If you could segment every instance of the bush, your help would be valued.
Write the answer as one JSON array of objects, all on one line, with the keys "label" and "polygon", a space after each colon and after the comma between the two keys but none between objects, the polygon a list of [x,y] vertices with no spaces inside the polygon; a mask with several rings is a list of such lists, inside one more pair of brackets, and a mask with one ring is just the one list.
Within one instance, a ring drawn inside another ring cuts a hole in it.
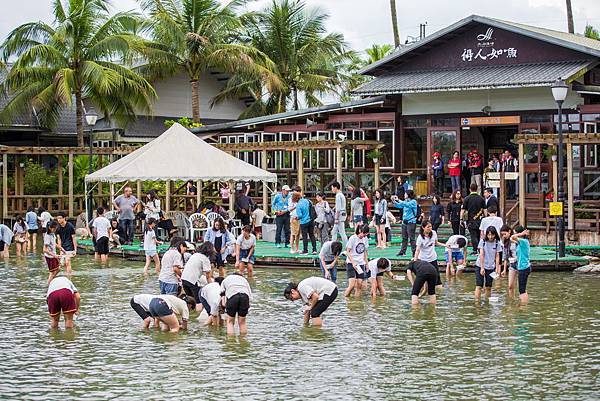
[{"label": "bush", "polygon": [[166,128],[169,128],[176,123],[178,123],[183,126],[189,129],[192,128],[197,128],[203,126],[201,123],[197,123],[195,122],[191,119],[187,117],[183,117],[176,120],[166,120],[164,124]]},{"label": "bush", "polygon": [[55,194],[58,190],[58,183],[56,171],[50,171],[39,165],[32,162],[28,162],[25,167],[24,182],[24,190],[26,194],[38,195],[41,194]]}]

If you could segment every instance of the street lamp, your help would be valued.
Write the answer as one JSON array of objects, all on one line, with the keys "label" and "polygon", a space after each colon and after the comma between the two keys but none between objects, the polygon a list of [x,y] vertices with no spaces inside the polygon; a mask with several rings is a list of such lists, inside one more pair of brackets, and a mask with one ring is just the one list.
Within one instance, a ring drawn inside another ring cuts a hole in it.
[{"label": "street lamp", "polygon": [[[558,78],[552,86],[552,93],[558,107],[558,147],[557,151],[558,155],[558,202],[563,203],[563,211],[564,209],[564,186],[563,182],[564,168],[563,166],[564,162],[563,136],[562,125],[562,106],[565,99],[566,99],[569,87],[561,78]],[[564,211],[563,214],[557,217],[557,222],[559,237],[559,257],[565,257],[565,238],[564,215]],[[573,207],[573,205],[569,205],[569,207]]]},{"label": "street lamp", "polygon": [[[92,106],[90,109],[86,111],[85,116],[86,123],[90,127],[89,132],[89,157],[88,174],[92,174],[93,167],[92,163],[93,155],[93,128],[98,120],[98,115]],[[87,222],[91,221],[92,217],[92,210],[93,202],[91,192],[90,190],[87,194],[88,211]]]}]

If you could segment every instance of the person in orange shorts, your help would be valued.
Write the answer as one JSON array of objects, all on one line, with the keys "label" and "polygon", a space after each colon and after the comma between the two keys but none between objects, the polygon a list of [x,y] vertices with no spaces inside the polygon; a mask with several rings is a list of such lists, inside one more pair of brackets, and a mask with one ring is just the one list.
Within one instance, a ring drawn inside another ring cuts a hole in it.
[{"label": "person in orange shorts", "polygon": [[72,282],[67,278],[63,276],[55,277],[49,284],[46,300],[51,321],[51,328],[58,328],[61,312],[64,317],[66,330],[67,329],[73,328],[73,318],[74,314],[79,314],[80,296],[79,292]]}]

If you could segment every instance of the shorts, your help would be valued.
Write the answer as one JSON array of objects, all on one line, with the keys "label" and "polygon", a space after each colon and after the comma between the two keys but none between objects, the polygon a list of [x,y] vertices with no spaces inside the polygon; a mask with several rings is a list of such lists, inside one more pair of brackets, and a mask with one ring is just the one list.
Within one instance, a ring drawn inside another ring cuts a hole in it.
[{"label": "shorts", "polygon": [[412,296],[418,296],[424,284],[427,283],[427,287],[428,295],[435,295],[435,287],[437,283],[438,279],[438,274],[434,272],[428,272],[428,273],[417,275],[414,282],[412,289]]},{"label": "shorts", "polygon": [[5,248],[5,242],[1,240],[0,241],[0,252],[3,252]]},{"label": "shorts", "polygon": [[299,236],[300,232],[300,224],[299,220],[294,218],[295,219],[291,219],[290,225],[291,235],[294,236]]},{"label": "shorts", "polygon": [[353,217],[353,222],[356,223],[364,222],[363,216],[361,215],[356,215],[354,216]]},{"label": "shorts", "polygon": [[107,255],[109,252],[109,238],[107,237],[101,237],[96,240],[96,244],[95,249],[96,247],[96,252],[101,255]]},{"label": "shorts", "polygon": [[385,224],[385,219],[383,215],[375,214],[374,219],[374,224],[377,225],[381,225]]},{"label": "shorts", "polygon": [[348,263],[346,267],[347,271],[348,279],[353,279],[364,280],[365,278],[365,267],[364,265],[360,265],[361,269],[362,267],[363,272],[359,274],[354,268],[352,264]]},{"label": "shorts", "polygon": [[[371,278],[371,270],[367,270],[365,273],[365,280],[367,280]],[[376,274],[376,277],[383,277],[384,273],[385,272],[380,272]]]},{"label": "shorts", "polygon": [[240,317],[246,317],[248,313],[250,305],[249,298],[248,294],[242,293],[238,293],[227,299],[226,304],[226,312],[228,316],[233,317],[237,316]]},{"label": "shorts", "polygon": [[255,226],[254,229],[255,234],[262,234],[262,226]]},{"label": "shorts", "polygon": [[528,277],[531,272],[531,268],[528,268],[524,270],[518,270],[518,278],[519,290],[519,294],[522,294],[526,293],[526,289],[527,285]]},{"label": "shorts", "polygon": [[168,316],[174,313],[173,312],[168,305],[164,299],[158,298],[154,298],[150,301],[149,308],[149,312],[150,316],[157,318]]},{"label": "shorts", "polygon": [[29,229],[27,230],[29,234],[36,234],[38,231],[37,227],[36,229]]},{"label": "shorts", "polygon": [[192,283],[186,280],[182,280],[182,285],[183,289],[186,294],[186,295],[191,296],[195,299],[196,303],[200,303],[201,301],[200,290],[202,289],[197,285]]},{"label": "shorts", "polygon": [[248,256],[250,250],[240,249],[240,262],[245,263],[247,262],[243,262],[242,259],[248,258],[248,264],[255,264],[255,256],[253,255],[249,257]]},{"label": "shorts", "polygon": [[58,270],[60,266],[59,261],[59,259],[55,258],[51,258],[45,257],[46,262],[48,267],[49,272],[54,272]]},{"label": "shorts", "polygon": [[145,251],[145,256],[148,257],[152,258],[157,255],[157,251],[155,250],[145,250],[144,253]]},{"label": "shorts", "polygon": [[168,283],[163,282],[159,280],[160,293],[162,294],[171,295],[178,295],[179,291],[179,287],[178,284]]},{"label": "shorts", "polygon": [[509,263],[509,270],[512,271],[518,271],[516,263]]},{"label": "shorts", "polygon": [[[445,253],[445,259],[446,263],[449,263],[453,261],[464,261],[464,255],[463,251],[457,250],[452,250],[451,253],[447,251]],[[450,260],[450,259],[450,254],[452,258],[452,260]]]},{"label": "shorts", "polygon": [[62,312],[63,314],[72,313],[76,312],[78,308],[76,302],[74,293],[70,289],[66,288],[61,289],[57,290],[50,293],[47,298],[48,311],[50,316],[58,316]]},{"label": "shorts", "polygon": [[330,306],[337,297],[339,289],[335,288],[330,295],[324,295],[322,300],[318,301],[311,310],[310,313],[311,318],[320,317],[323,312]]},{"label": "shorts", "polygon": [[485,277],[480,274],[480,267],[475,266],[476,282],[476,286],[479,287],[484,287],[491,288],[493,283],[493,278],[489,275],[495,270],[493,269],[484,269],[485,273]]},{"label": "shorts", "polygon": [[151,316],[148,311],[147,311],[139,304],[135,303],[133,298],[131,298],[130,303],[131,306],[138,315],[143,320],[147,319],[147,318],[151,317]]}]

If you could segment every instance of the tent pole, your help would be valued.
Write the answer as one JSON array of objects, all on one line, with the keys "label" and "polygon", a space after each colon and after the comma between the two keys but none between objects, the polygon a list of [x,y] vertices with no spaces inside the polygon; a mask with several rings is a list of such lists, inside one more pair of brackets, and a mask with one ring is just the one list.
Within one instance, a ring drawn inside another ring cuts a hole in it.
[{"label": "tent pole", "polygon": [[68,208],[68,216],[73,218],[74,212],[74,206],[73,183],[73,166],[74,163],[73,158],[73,153],[69,153],[68,156],[68,203],[69,201]]},{"label": "tent pole", "polygon": [[234,183],[232,180],[228,182],[229,192],[229,209],[235,211],[235,190]]},{"label": "tent pole", "polygon": [[[265,213],[269,214],[268,195],[268,186],[267,184],[263,179],[262,184],[262,192],[263,190],[262,197],[263,206],[262,209],[263,209]],[[267,170],[267,152],[268,151],[264,150],[261,153],[261,166],[263,170]]]},{"label": "tent pole", "polygon": [[114,208],[115,190],[115,186],[113,182],[112,182],[109,184],[110,188],[110,206],[111,212]]},{"label": "tent pole", "polygon": [[165,183],[165,212],[169,212],[170,210],[170,180],[166,180]]},{"label": "tent pole", "polygon": [[[91,220],[92,219],[91,212],[90,202],[87,202],[86,200],[85,205],[87,222],[89,223]],[[88,186],[87,181],[84,180],[84,190],[87,200],[88,192]]]},{"label": "tent pole", "polygon": [[196,186],[197,190],[196,197],[196,203],[197,209],[199,208],[203,201],[202,195],[203,187],[203,181],[201,180],[197,180]]}]

